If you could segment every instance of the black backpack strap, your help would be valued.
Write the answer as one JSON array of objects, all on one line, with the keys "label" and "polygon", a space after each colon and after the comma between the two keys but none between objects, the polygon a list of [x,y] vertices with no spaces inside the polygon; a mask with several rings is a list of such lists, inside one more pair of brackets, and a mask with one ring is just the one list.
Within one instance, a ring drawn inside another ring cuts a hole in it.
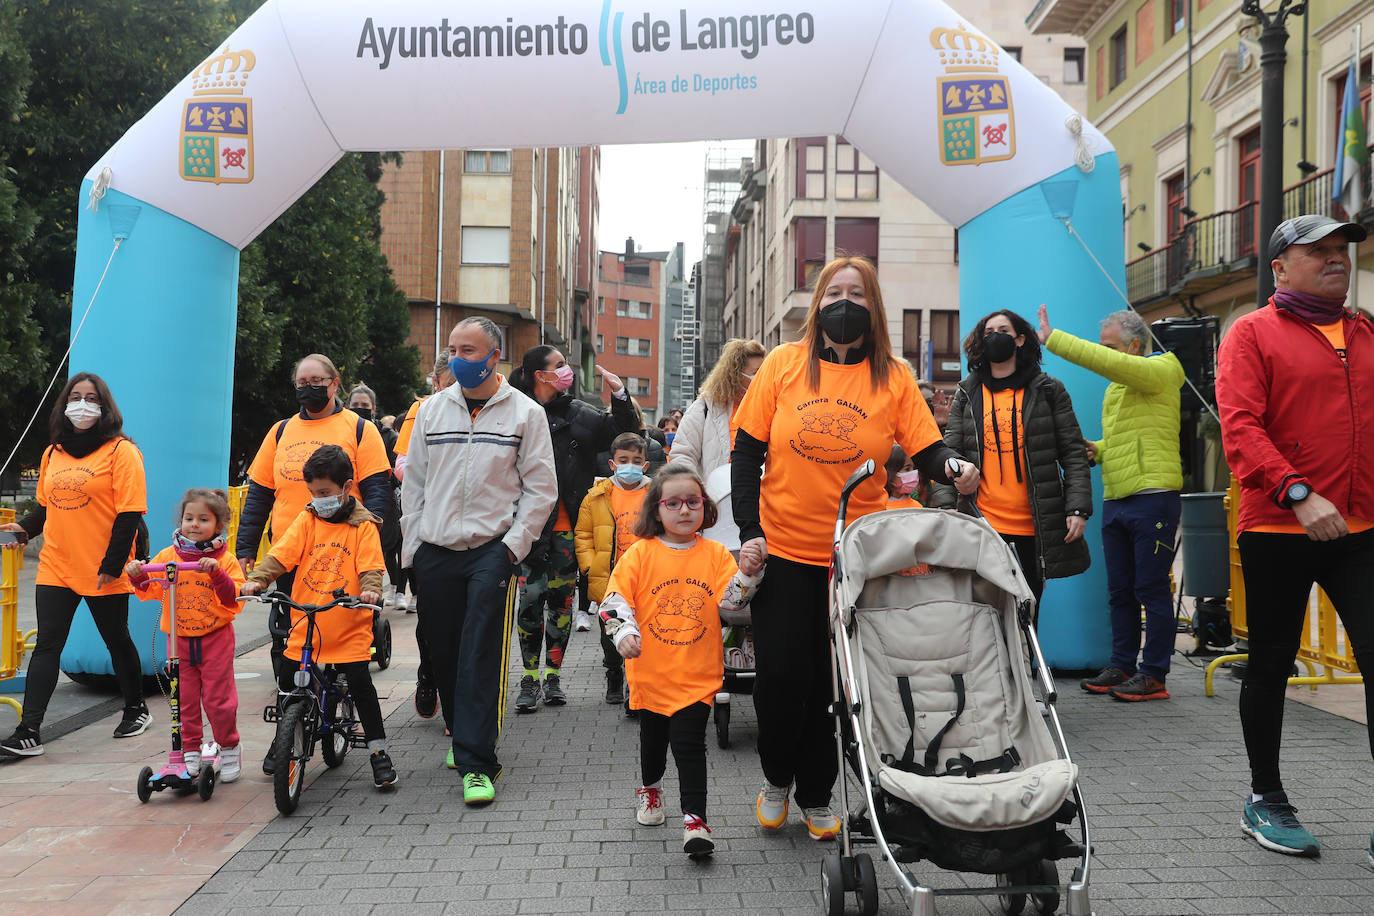
[{"label": "black backpack strap", "polygon": [[358,417],[356,429],[356,444],[360,444],[363,437],[365,428],[367,421],[360,417]]},{"label": "black backpack strap", "polygon": [[279,444],[284,432],[284,430],[289,418],[279,421],[276,429],[274,442]]}]

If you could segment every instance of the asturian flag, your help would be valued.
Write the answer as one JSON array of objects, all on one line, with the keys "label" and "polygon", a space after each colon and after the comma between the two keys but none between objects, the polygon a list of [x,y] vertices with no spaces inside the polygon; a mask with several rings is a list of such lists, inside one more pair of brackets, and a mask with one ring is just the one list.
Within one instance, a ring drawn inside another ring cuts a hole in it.
[{"label": "asturian flag", "polygon": [[1345,88],[1333,180],[1333,199],[1340,201],[1350,219],[1354,219],[1363,204],[1362,166],[1370,159],[1360,97],[1357,63],[1352,59]]}]

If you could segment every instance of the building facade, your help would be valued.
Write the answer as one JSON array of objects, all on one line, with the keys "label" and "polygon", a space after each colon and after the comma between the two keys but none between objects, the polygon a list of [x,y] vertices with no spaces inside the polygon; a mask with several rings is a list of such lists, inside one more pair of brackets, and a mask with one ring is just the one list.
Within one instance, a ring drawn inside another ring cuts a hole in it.
[{"label": "building facade", "polygon": [[[959,319],[958,232],[841,136],[757,140],[753,156],[740,164],[739,187],[725,230],[726,262],[722,324],[726,337],[754,337],[769,347],[797,338],[809,307],[814,277],[827,261],[842,255],[866,256],[878,266],[892,346],[938,386],[950,389],[963,373]],[[1083,40],[1062,35],[1032,36],[1024,20],[1030,5],[963,0],[952,5],[1002,45],[1002,50],[1059,92],[1073,107],[1083,111],[1086,93]],[[1032,317],[1035,304],[1012,301],[987,303],[987,310],[1011,306]],[[703,304],[703,333],[708,318]]]},{"label": "building facade", "polygon": [[411,342],[420,349],[422,365],[430,366],[447,345],[448,334],[458,321],[473,315],[491,318],[503,331],[501,371],[508,372],[529,347],[545,342],[560,348],[575,365],[584,362],[583,348],[593,335],[594,316],[589,312],[598,278],[595,263],[600,150],[590,148],[482,149],[412,152],[386,165],[380,186],[387,197],[382,209],[382,247],[398,284],[411,302]]},{"label": "building facade", "polygon": [[[620,377],[644,414],[646,425],[652,425],[661,414],[661,389],[662,333],[668,252],[635,252],[633,239],[627,239],[624,252],[604,251],[600,253],[599,283],[595,312],[595,348],[599,364]],[[593,387],[608,405],[610,394],[605,391],[598,375]]]}]

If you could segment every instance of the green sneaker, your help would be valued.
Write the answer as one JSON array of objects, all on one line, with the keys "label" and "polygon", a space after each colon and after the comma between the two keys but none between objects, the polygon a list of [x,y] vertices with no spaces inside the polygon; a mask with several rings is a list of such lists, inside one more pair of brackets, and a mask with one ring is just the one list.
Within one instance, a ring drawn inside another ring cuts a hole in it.
[{"label": "green sneaker", "polygon": [[1241,829],[1263,847],[1284,854],[1317,858],[1320,854],[1320,844],[1297,820],[1294,807],[1289,803],[1285,791],[1264,794],[1258,802],[1249,801],[1245,804]]},{"label": "green sneaker", "polygon": [[451,745],[447,752],[446,759],[446,767],[450,769],[457,769],[454,757],[454,753]]},{"label": "green sneaker", "polygon": [[468,773],[463,776],[464,798],[465,803],[470,806],[485,805],[491,803],[494,799],[495,794],[492,780],[484,774],[476,773]]}]

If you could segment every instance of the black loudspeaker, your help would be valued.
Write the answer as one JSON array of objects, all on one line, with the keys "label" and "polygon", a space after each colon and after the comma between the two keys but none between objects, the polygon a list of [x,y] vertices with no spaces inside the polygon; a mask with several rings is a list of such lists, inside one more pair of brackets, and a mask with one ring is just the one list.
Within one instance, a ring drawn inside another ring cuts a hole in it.
[{"label": "black loudspeaker", "polygon": [[1215,379],[1216,353],[1219,336],[1219,319],[1213,316],[1167,318],[1151,323],[1151,331],[1164,350],[1174,353],[1181,363],[1192,386],[1185,385],[1181,393],[1181,410],[1201,410],[1203,406],[1194,390],[1194,386],[1208,405],[1215,401]]}]

